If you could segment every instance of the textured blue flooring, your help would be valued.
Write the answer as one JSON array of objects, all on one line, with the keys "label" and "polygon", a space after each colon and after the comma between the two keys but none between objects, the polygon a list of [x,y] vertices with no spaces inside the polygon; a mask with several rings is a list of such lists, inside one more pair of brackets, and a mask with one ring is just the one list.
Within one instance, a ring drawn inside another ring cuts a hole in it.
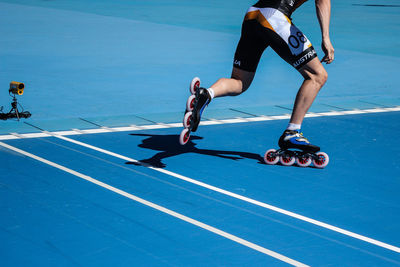
[{"label": "textured blue flooring", "polygon": [[[186,100],[188,84],[195,75],[201,77],[205,86],[209,86],[219,78],[230,75],[234,51],[240,35],[241,20],[252,1],[237,1],[228,6],[222,1],[207,1],[197,4],[186,1],[120,1],[109,3],[105,1],[16,1],[0,1],[0,23],[8,27],[0,27],[0,35],[7,37],[0,40],[0,57],[5,67],[0,73],[0,81],[4,88],[0,93],[1,104],[8,110],[9,100],[7,87],[10,80],[26,82],[26,93],[20,100],[24,107],[33,113],[32,119],[49,120],[64,118],[107,116],[122,116],[132,114],[171,112],[181,112],[183,104]],[[372,102],[382,100],[394,105],[399,105],[398,85],[396,81],[399,62],[397,51],[399,41],[393,33],[399,28],[399,8],[355,6],[347,1],[335,1],[332,13],[332,40],[336,48],[336,62],[327,67],[330,78],[317,100],[322,102],[349,101],[351,108],[358,108],[362,99]],[[211,109],[236,108],[282,104],[291,105],[302,79],[299,74],[270,50],[266,50],[252,87],[240,97],[220,99],[212,104]],[[294,21],[303,30],[313,43],[321,57],[319,28],[312,1],[299,8],[294,15]],[[366,27],[370,34],[363,34]],[[369,37],[373,32],[374,40]]]},{"label": "textured blue flooring", "polygon": [[[68,0],[50,1],[28,0],[0,0],[0,89],[0,104],[7,112],[11,99],[7,92],[9,81],[14,80],[26,83],[25,94],[19,98],[20,103],[34,115],[26,121],[0,121],[0,134],[64,130],[180,122],[188,94],[188,84],[195,75],[201,77],[203,86],[210,86],[217,78],[230,76],[232,60],[245,10],[256,1],[207,1],[160,0],[142,1]],[[70,136],[75,139],[214,186],[398,247],[400,243],[399,227],[400,149],[394,138],[399,130],[399,112],[308,118],[303,125],[304,134],[331,156],[331,162],[326,169],[273,166],[262,164],[263,153],[270,148],[276,148],[277,139],[286,125],[287,120],[202,126],[186,147],[178,145],[178,128]],[[4,266],[282,266],[283,262],[83,180],[75,176],[0,146],[0,255]],[[125,191],[311,266],[400,266],[399,253],[216,192],[151,169],[52,137],[3,141],[8,144],[87,175]],[[398,73],[400,40],[395,33],[399,31],[400,8],[395,0],[380,2],[366,0],[353,2],[340,0],[332,2],[331,33],[336,55],[334,64],[327,66],[329,79],[310,111],[322,112],[399,106]],[[244,95],[214,100],[204,114],[204,120],[288,114],[301,81],[300,75],[270,50],[264,53],[252,86]],[[313,1],[308,1],[293,16],[294,22],[310,38],[321,58],[320,33]]]},{"label": "textured blue flooring", "polygon": [[[392,146],[387,140],[393,131],[399,131],[398,126],[388,123],[399,118],[398,113],[308,119],[305,129],[314,142],[323,144],[324,151],[328,152],[332,160],[326,169],[271,166],[260,164],[262,152],[270,147],[274,147],[284,122],[280,121],[202,127],[190,145],[183,147],[177,143],[177,129],[156,130],[76,136],[74,139],[109,150],[230,191],[393,245],[398,245],[399,198],[397,193],[400,186],[398,175],[400,163],[397,157],[377,157],[377,152],[395,156],[400,152],[398,146]],[[132,201],[48,166],[1,149],[0,156],[6,167],[2,175],[2,236],[8,240],[5,257],[10,265],[28,260],[37,265],[43,256],[49,265],[55,262],[67,265],[82,265],[113,264],[146,266],[161,265],[195,266],[214,265],[280,265],[278,261]],[[396,253],[209,190],[141,166],[53,138],[10,140],[6,143],[95,178],[130,193],[278,252],[312,266],[338,265],[361,266],[369,265],[392,266],[400,263],[400,256]],[[21,250],[32,251],[23,258],[18,257]]]}]

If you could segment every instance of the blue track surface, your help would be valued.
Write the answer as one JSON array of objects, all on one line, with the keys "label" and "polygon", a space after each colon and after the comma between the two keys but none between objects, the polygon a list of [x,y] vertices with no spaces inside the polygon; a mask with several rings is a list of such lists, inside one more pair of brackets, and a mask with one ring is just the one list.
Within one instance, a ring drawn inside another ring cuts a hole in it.
[{"label": "blue track surface", "polygon": [[[400,237],[398,233],[400,181],[398,177],[399,161],[396,157],[377,157],[376,153],[367,151],[383,151],[388,155],[398,155],[400,148],[387,142],[388,133],[400,130],[398,125],[390,125],[391,121],[399,119],[399,112],[385,115],[361,115],[344,117],[308,119],[308,126],[317,132],[312,138],[317,142],[325,141],[325,149],[333,160],[325,170],[264,165],[260,156],[268,146],[273,146],[282,126],[282,122],[269,122],[203,127],[199,138],[195,137],[189,146],[181,147],[177,141],[176,129],[78,136],[74,139],[127,156],[238,194],[243,195],[390,244],[397,244]],[[2,149],[1,159],[10,175],[2,175],[2,198],[4,219],[1,228],[8,245],[6,249],[10,265],[23,261],[18,256],[21,250],[33,252],[27,259],[39,264],[44,256],[50,263],[79,264],[109,262],[117,262],[122,264],[153,265],[260,265],[279,264],[275,260],[171,217],[30,159],[26,159]],[[399,264],[400,256],[396,253],[338,233],[235,199],[152,170],[53,138],[11,140],[6,143],[95,178],[130,193],[273,250],[310,265],[388,265]],[[318,134],[330,129],[329,137]]]},{"label": "blue track surface", "polygon": [[[400,40],[395,33],[400,31],[400,7],[395,0],[377,3],[373,1],[332,1],[332,37],[336,50],[336,61],[327,68],[330,78],[310,112],[324,112],[374,109],[376,113],[306,118],[303,128],[306,136],[330,155],[331,163],[324,169],[264,165],[262,156],[267,149],[277,147],[277,140],[287,123],[287,119],[201,126],[186,146],[179,146],[178,136],[182,128],[169,126],[157,129],[73,135],[64,140],[56,137],[12,138],[21,134],[76,129],[83,130],[134,125],[141,126],[180,122],[188,93],[187,86],[193,76],[200,76],[205,87],[230,72],[233,53],[240,34],[240,26],[245,10],[255,1],[202,1],[198,3],[174,0],[128,1],[76,1],[0,0],[0,50],[0,82],[4,88],[0,93],[0,104],[8,108],[7,84],[12,80],[25,82],[27,88],[20,101],[34,116],[26,121],[0,121],[0,137],[11,136],[0,142],[0,252],[2,266],[286,266],[285,262],[212,231],[208,227],[212,227],[302,263],[313,266],[400,266],[400,175],[400,147],[394,139],[400,129],[400,112],[378,112],[380,108],[399,107],[398,73]],[[301,81],[301,76],[269,50],[262,59],[253,85],[244,95],[234,98],[217,99],[205,110],[204,120],[289,114],[294,96]],[[295,13],[294,20],[319,49],[320,35],[313,4],[310,0]],[[171,215],[170,210],[207,225],[203,227]],[[135,201],[134,196],[168,209],[161,211],[152,206]],[[87,144],[115,153],[111,155],[81,145]],[[100,187],[97,180],[114,188]],[[271,206],[283,209],[275,212]],[[84,180],[88,176],[96,180]]]}]

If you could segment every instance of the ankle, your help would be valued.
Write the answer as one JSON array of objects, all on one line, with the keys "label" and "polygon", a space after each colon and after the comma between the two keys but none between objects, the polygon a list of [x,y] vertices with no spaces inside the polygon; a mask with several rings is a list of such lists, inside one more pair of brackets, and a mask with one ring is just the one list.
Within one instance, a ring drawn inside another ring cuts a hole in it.
[{"label": "ankle", "polygon": [[301,128],[301,124],[289,123],[287,127],[287,130],[295,130],[299,131]]},{"label": "ankle", "polygon": [[215,93],[213,89],[211,87],[207,89],[208,92],[211,98],[211,100],[215,97]]}]

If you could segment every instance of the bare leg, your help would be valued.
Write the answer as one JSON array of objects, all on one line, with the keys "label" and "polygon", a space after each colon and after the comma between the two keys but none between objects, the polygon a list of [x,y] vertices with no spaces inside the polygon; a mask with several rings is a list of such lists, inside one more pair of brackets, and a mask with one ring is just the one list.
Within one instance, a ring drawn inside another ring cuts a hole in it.
[{"label": "bare leg", "polygon": [[240,94],[247,90],[251,83],[254,77],[255,73],[242,70],[234,67],[232,71],[231,78],[221,78],[210,87],[214,90],[215,97],[231,96],[235,96]]},{"label": "bare leg", "polygon": [[327,79],[328,75],[326,71],[320,62],[318,58],[314,58],[314,59],[304,66],[299,71],[305,79],[298,92],[296,98],[290,122],[296,124],[301,124],[303,120],[306,113],[311,106],[319,91],[325,83]]}]

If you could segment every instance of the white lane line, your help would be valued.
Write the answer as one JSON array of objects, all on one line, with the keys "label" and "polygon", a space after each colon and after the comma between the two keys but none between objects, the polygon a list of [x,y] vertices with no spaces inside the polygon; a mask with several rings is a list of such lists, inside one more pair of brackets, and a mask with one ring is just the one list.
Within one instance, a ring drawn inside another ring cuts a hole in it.
[{"label": "white lane line", "polygon": [[63,136],[57,135],[53,135],[54,137],[91,149],[127,161],[136,163],[159,172],[199,186],[237,199],[262,207],[297,219],[302,221],[307,222],[338,233],[372,244],[395,252],[400,253],[400,248],[374,239],[362,235],[337,227],[302,215],[259,201],[234,193],[187,177],[161,168],[157,168],[143,163],[135,159],[124,156],[98,147],[88,144]]},{"label": "white lane line", "polygon": [[156,204],[131,194],[95,179],[91,177],[68,168],[35,155],[2,142],[0,142],[0,145],[6,148],[31,158],[68,173],[106,189],[125,197],[162,212],[179,219],[201,228],[245,246],[282,261],[295,266],[309,266],[294,260],[283,255],[265,248],[241,238],[206,224]]},{"label": "white lane line", "polygon": [[16,137],[21,139],[24,138],[24,137],[17,133],[11,132],[10,134]]},{"label": "white lane line", "polygon": [[[139,126],[133,125],[126,127],[106,127],[91,129],[79,130],[81,129],[75,129],[64,131],[60,131],[52,132],[64,136],[80,134],[92,134],[114,132],[134,131],[141,130],[172,128],[182,127],[182,123],[159,123],[157,124]],[[221,120],[211,119],[207,121],[202,121],[199,125],[216,125],[220,124],[243,123],[256,121],[282,120],[291,118],[289,114],[283,114],[285,115],[268,116],[262,115],[258,117],[226,119]],[[306,117],[340,116],[345,115],[353,115],[371,113],[391,112],[400,111],[400,106],[389,108],[376,108],[361,110],[355,110],[335,111],[316,113],[307,113]],[[33,138],[48,137],[48,135],[41,133],[19,134],[17,136],[14,134],[0,135],[0,140],[9,140],[19,138]]]},{"label": "white lane line", "polygon": [[388,112],[395,111],[400,111],[400,106],[396,106],[398,107],[386,108],[382,108]]},{"label": "white lane line", "polygon": [[0,135],[0,140],[10,140],[17,139],[21,139],[21,137],[19,137],[9,134],[11,135]]},{"label": "white lane line", "polygon": [[350,115],[359,114],[368,113],[362,110],[350,110],[348,111],[341,111],[341,113],[345,115]]}]

